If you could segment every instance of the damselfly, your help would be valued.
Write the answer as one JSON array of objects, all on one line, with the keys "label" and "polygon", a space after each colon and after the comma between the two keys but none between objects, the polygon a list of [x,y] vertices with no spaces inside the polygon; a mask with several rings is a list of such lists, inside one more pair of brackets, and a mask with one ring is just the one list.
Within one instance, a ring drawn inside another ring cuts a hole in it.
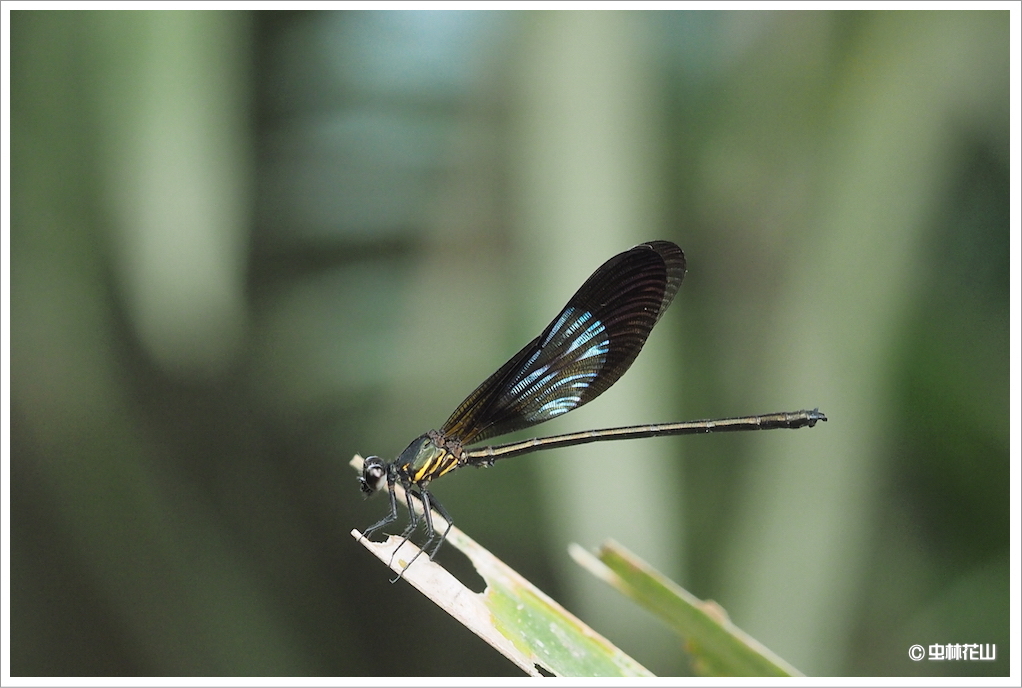
[{"label": "damselfly", "polygon": [[[427,540],[422,549],[433,559],[451,529],[451,518],[427,488],[432,481],[464,466],[491,467],[496,460],[536,451],[600,441],[701,433],[810,427],[828,418],[817,409],[722,419],[590,430],[477,448],[468,445],[542,423],[593,400],[619,379],[635,360],[652,329],[676,295],[686,272],[685,256],[679,247],[668,241],[649,241],[613,257],[592,274],[545,330],[481,384],[460,404],[442,427],[419,436],[392,462],[371,455],[364,462],[360,485],[366,496],[387,489],[391,509],[387,516],[364,531],[367,537],[399,518],[395,485],[403,486],[410,515],[401,545],[409,539],[421,520],[425,523]],[[432,509],[447,522],[442,534],[433,526]],[[422,516],[415,511],[413,499],[422,503]]]}]

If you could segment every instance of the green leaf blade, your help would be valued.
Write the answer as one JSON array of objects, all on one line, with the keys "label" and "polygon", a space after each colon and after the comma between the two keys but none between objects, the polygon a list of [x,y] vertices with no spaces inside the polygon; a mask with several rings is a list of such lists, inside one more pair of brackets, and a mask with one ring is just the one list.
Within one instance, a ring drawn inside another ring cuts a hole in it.
[{"label": "green leaf blade", "polygon": [[569,551],[578,563],[652,612],[685,639],[685,646],[693,659],[693,667],[700,674],[718,676],[802,676],[797,670],[733,624],[720,606],[713,602],[700,600],[616,543],[608,542],[603,545],[595,557],[578,545],[573,545]]},{"label": "green leaf blade", "polygon": [[[487,585],[481,594],[472,591],[426,555],[415,558],[420,549],[413,543],[392,535],[384,542],[370,542],[357,530],[350,531],[353,537],[414,587],[531,676],[543,676],[541,670],[557,676],[615,677],[654,676],[647,669],[612,644],[458,529],[452,526],[446,542],[466,555]],[[361,468],[361,457],[356,456],[351,465]],[[404,494],[398,494],[399,502],[404,503]],[[442,523],[438,514],[433,518]]]}]

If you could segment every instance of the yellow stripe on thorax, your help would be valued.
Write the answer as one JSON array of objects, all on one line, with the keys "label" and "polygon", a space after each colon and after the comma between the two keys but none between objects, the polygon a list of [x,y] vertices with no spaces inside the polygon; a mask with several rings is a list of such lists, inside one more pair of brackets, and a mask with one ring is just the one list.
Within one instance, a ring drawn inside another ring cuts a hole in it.
[{"label": "yellow stripe on thorax", "polygon": [[415,473],[410,476],[411,480],[416,483],[435,479],[440,477],[457,467],[458,463],[456,458],[450,452],[442,451],[436,455],[427,460]]}]

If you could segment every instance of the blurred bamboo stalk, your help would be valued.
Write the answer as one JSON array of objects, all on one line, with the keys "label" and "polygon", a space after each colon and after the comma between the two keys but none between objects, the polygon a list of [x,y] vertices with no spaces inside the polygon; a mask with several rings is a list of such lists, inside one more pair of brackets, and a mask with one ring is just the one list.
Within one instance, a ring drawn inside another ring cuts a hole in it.
[{"label": "blurred bamboo stalk", "polygon": [[[658,100],[649,23],[641,15],[622,12],[572,13],[553,12],[530,16],[526,26],[516,121],[515,193],[520,216],[516,229],[524,264],[534,268],[522,283],[532,285],[524,295],[527,327],[539,332],[554,311],[532,305],[548,302],[547,295],[554,295],[553,306],[570,296],[580,282],[607,257],[645,240],[676,237],[661,237],[663,203],[661,180],[662,103]],[[608,596],[602,586],[563,558],[565,544],[575,539],[593,546],[610,536],[628,544],[676,578],[682,569],[683,526],[678,523],[680,468],[673,441],[655,441],[638,447],[592,446],[559,450],[556,456],[538,460],[551,528],[548,547],[584,616],[614,639],[627,639],[626,651],[641,646],[647,657],[659,655],[665,666],[677,663],[672,641],[621,600]],[[615,426],[672,416],[668,402],[677,386],[669,382],[675,372],[670,329],[661,327],[650,339],[636,364],[599,403],[578,410],[569,421],[550,423],[549,434],[578,428]],[[631,454],[642,457],[640,465],[628,463]]]},{"label": "blurred bamboo stalk", "polygon": [[734,501],[742,509],[739,535],[730,542],[726,604],[741,626],[811,676],[843,673],[866,569],[878,488],[887,482],[884,445],[891,429],[885,415],[891,390],[889,378],[896,333],[919,286],[923,233],[954,168],[955,139],[947,135],[958,117],[980,122],[997,109],[1005,89],[1004,45],[990,39],[1001,20],[995,13],[873,14],[839,80],[828,157],[821,171],[816,215],[808,217],[768,344],[770,353],[756,400],[808,398],[827,409],[831,422],[826,432],[807,437],[772,437],[762,448],[744,493]]}]

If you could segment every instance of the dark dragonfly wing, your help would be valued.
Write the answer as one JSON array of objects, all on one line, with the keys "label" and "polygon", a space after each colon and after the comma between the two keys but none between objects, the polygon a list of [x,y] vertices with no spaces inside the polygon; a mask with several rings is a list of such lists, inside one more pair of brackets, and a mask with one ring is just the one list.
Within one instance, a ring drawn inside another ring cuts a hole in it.
[{"label": "dark dragonfly wing", "polygon": [[638,355],[651,330],[677,293],[685,274],[685,259],[682,250],[670,241],[652,241],[638,246],[611,258],[593,273],[541,335],[528,344],[470,394],[454,412],[441,429],[441,433],[466,445],[540,423],[572,410],[597,397],[621,377]]}]

